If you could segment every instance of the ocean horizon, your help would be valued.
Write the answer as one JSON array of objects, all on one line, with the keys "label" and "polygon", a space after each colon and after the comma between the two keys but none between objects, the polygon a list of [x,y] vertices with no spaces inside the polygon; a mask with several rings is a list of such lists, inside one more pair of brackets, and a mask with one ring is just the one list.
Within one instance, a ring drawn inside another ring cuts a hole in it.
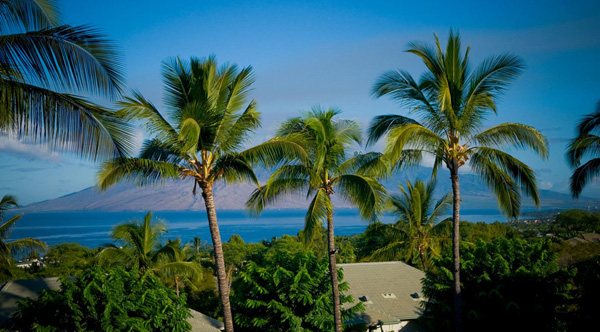
[{"label": "ocean horizon", "polygon": [[[117,224],[136,219],[141,221],[147,212],[132,212],[71,211],[67,212],[26,212],[16,224],[8,240],[32,237],[43,241],[50,245],[66,242],[73,242],[92,248],[113,242],[110,236],[111,229]],[[226,242],[233,235],[239,235],[246,242],[258,242],[286,235],[296,235],[303,227],[306,210],[266,210],[258,217],[251,216],[245,211],[217,211],[218,219],[222,241]],[[162,240],[178,238],[185,242],[190,241],[196,236],[212,244],[205,211],[159,211],[152,214],[154,218],[164,221],[168,228],[168,233],[163,236]],[[360,218],[357,209],[337,209],[334,214],[335,235],[351,235],[363,232],[369,223]],[[504,222],[508,219],[499,213],[497,209],[461,209],[461,220],[490,223],[497,221]],[[396,220],[394,215],[388,214],[382,216],[381,222],[390,223]],[[15,214],[8,213],[8,218]]]}]

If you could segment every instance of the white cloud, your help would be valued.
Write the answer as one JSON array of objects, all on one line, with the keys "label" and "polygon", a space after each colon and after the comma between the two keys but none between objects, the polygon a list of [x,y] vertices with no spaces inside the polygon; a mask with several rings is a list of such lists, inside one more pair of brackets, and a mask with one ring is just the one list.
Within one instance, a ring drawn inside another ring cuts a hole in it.
[{"label": "white cloud", "polygon": [[15,157],[29,161],[38,160],[56,163],[62,162],[62,159],[59,153],[50,150],[48,146],[41,144],[32,144],[10,138],[6,136],[0,136],[0,153],[6,154]]},{"label": "white cloud", "polygon": [[554,186],[552,182],[548,181],[541,181],[537,183],[539,184],[538,185],[539,189],[545,190],[549,190]]}]

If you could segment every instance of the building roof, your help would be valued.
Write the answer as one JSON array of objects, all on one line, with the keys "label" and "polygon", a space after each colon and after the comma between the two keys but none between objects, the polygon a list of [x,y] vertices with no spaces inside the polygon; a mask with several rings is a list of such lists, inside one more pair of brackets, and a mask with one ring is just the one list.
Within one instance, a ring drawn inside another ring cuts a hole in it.
[{"label": "building roof", "polygon": [[57,277],[52,278],[35,279],[23,280],[12,280],[5,283],[0,289],[0,328],[8,328],[10,318],[17,309],[17,301],[27,298],[37,298],[40,293],[44,290],[53,289],[59,289],[61,284]]},{"label": "building roof", "polygon": [[368,325],[376,325],[396,322],[418,318],[422,313],[421,303],[423,299],[421,293],[421,281],[425,276],[423,272],[402,262],[382,262],[378,263],[365,263],[343,264],[338,265],[343,271],[344,281],[348,282],[350,288],[346,295],[352,295],[355,304],[359,301],[363,302],[365,309],[364,313],[359,313],[353,323],[364,323]]},{"label": "building roof", "polygon": [[[0,289],[0,328],[11,329],[10,319],[12,315],[17,309],[16,302],[28,298],[37,298],[42,291],[50,289],[59,290],[61,283],[58,277],[52,278],[37,279],[21,280],[14,280],[6,282]],[[194,310],[190,310],[192,317],[187,320],[192,326],[192,332],[220,332],[223,328],[223,323],[219,321]]]}]

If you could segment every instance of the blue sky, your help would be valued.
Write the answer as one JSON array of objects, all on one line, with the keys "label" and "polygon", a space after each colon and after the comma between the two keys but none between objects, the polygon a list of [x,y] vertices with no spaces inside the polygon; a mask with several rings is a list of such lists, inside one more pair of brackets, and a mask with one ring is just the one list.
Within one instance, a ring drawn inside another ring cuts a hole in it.
[{"label": "blue sky", "polygon": [[[490,117],[486,124],[490,126],[502,122],[519,122],[534,126],[550,139],[550,158],[546,162],[530,153],[515,153],[537,171],[540,188],[566,192],[570,170],[564,160],[565,143],[574,136],[574,126],[582,115],[593,111],[600,94],[600,1],[506,1],[502,2],[464,1],[457,4],[449,1],[165,1],[62,0],[60,4],[63,22],[74,25],[91,23],[120,45],[125,61],[128,86],[139,90],[157,105],[162,106],[160,61],[173,56],[185,58],[215,54],[220,62],[234,62],[241,66],[253,65],[257,78],[252,95],[263,114],[263,127],[252,140],[258,142],[268,138],[279,122],[315,105],[339,107],[346,118],[356,119],[365,126],[374,115],[407,112],[387,98],[375,99],[369,95],[376,78],[388,70],[402,68],[418,77],[425,67],[413,55],[403,52],[410,41],[433,42],[433,32],[444,41],[450,28],[459,29],[464,45],[471,45],[471,60],[477,64],[488,56],[509,52],[517,54],[525,60],[528,68],[500,100],[498,116]],[[97,164],[53,152],[42,146],[34,146],[0,137],[0,193],[12,193],[24,204],[56,197],[94,185]],[[600,198],[600,181],[588,186],[583,195]]]}]

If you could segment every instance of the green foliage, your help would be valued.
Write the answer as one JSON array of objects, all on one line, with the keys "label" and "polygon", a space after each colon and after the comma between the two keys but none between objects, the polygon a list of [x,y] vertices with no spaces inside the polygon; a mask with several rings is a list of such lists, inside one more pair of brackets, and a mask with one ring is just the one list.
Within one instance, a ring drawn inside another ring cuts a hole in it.
[{"label": "green foliage", "polygon": [[[320,331],[332,331],[334,327],[331,287],[327,259],[319,259],[312,252],[292,254],[282,251],[271,258],[261,263],[251,261],[246,264],[239,277],[233,284],[234,295],[232,301],[234,308],[236,324],[244,331]],[[360,303],[350,308],[342,311],[343,320],[347,320],[355,312],[362,311],[362,304]],[[342,281],[342,272],[338,277],[340,292],[348,290],[348,285]],[[352,303],[351,297],[341,294],[340,299],[341,303]]]},{"label": "green foliage", "polygon": [[37,300],[28,299],[19,304],[19,310],[13,318],[18,330],[73,331],[190,331],[192,326],[185,319],[191,316],[185,305],[185,298],[176,296],[174,292],[168,289],[155,277],[149,274],[143,275],[134,270],[128,272],[119,268],[115,268],[107,271],[96,268],[87,271],[74,281],[63,277],[60,291],[51,290],[43,292]]},{"label": "green foliage", "polygon": [[97,251],[80,245],[76,243],[62,243],[51,246],[44,257],[44,263],[46,267],[42,272],[44,277],[65,276],[74,276],[79,275],[86,269],[94,265],[94,257]]},{"label": "green foliage", "polygon": [[[497,238],[492,242],[477,241],[474,245],[461,245],[461,275],[463,306],[465,314],[464,331],[553,331],[557,329],[557,313],[570,287],[567,281],[575,271],[559,270],[556,254],[550,252],[550,241],[527,242],[520,239]],[[435,272],[427,272],[423,284],[423,292],[429,300],[426,305],[424,320],[432,330],[450,330],[453,325],[453,296],[452,255],[445,254],[435,262],[436,268]]]}]

